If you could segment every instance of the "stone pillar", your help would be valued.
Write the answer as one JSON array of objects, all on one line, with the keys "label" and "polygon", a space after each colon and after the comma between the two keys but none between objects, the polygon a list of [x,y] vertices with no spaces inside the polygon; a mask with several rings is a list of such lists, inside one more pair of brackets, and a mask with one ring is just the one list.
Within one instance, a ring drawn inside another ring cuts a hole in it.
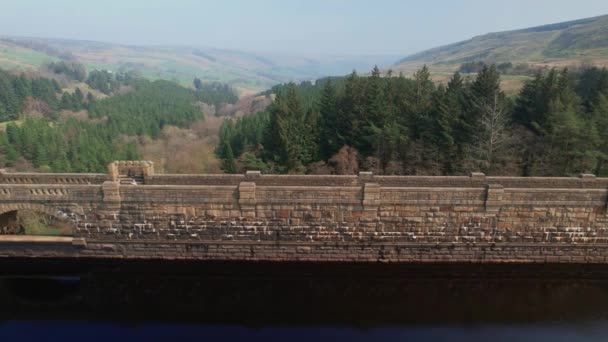
[{"label": "stone pillar", "polygon": [[154,169],[154,163],[151,161],[143,161],[141,162],[142,166],[142,171],[144,179],[154,175],[155,174]]},{"label": "stone pillar", "polygon": [[117,181],[107,181],[102,184],[103,200],[104,207],[107,209],[111,209],[116,210],[120,209],[121,204],[120,191],[120,183]]},{"label": "stone pillar", "polygon": [[380,203],[380,185],[377,183],[365,183],[363,187],[363,198],[362,203],[364,211],[377,211],[379,207]]},{"label": "stone pillar", "polygon": [[255,217],[256,210],[256,186],[255,182],[240,182],[238,189],[238,194],[239,196],[238,201],[241,212],[243,217]]},{"label": "stone pillar", "polygon": [[362,186],[362,206],[365,213],[366,211],[366,215],[373,216],[377,215],[377,213],[380,203],[380,185],[377,183],[372,183],[374,176],[372,172],[359,172],[359,181]]},{"label": "stone pillar", "polygon": [[113,181],[117,181],[119,178],[119,172],[117,162],[113,162],[108,164],[108,172],[109,178]]},{"label": "stone pillar", "polygon": [[487,186],[485,204],[485,208],[486,212],[491,213],[497,213],[500,211],[502,204],[504,191],[504,187],[499,184],[489,184]]}]

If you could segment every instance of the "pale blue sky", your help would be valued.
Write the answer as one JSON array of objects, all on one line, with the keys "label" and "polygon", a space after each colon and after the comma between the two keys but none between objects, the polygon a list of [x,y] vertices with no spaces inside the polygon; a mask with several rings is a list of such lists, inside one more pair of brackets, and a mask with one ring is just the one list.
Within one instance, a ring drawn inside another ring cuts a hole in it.
[{"label": "pale blue sky", "polygon": [[0,35],[11,35],[94,40],[141,45],[191,45],[252,51],[309,54],[388,54],[405,55],[436,46],[466,39],[478,34],[526,27],[599,15],[608,14],[608,0],[425,0],[421,1],[395,0],[144,0],[0,0]]}]

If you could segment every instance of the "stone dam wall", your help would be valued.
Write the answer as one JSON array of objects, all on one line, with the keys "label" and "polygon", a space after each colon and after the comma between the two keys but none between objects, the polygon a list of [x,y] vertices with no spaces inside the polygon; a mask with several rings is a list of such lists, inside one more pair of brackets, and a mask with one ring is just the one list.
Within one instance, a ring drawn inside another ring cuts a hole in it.
[{"label": "stone dam wall", "polygon": [[550,178],[490,177],[477,173],[461,177],[383,176],[361,173],[357,176],[313,176],[263,175],[258,172],[249,172],[244,175],[156,175],[150,162],[116,162],[110,165],[108,174],[20,174],[0,173],[0,212],[5,214],[24,209],[39,211],[73,223],[74,238],[37,238],[18,236],[0,237],[0,257],[47,257],[264,261],[436,263],[440,262],[491,263],[608,263],[608,179],[585,174],[578,177]]}]

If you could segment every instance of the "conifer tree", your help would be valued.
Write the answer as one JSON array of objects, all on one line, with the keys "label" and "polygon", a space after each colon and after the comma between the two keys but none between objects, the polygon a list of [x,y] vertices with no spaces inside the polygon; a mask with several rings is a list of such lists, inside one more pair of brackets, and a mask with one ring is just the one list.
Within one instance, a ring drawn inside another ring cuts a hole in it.
[{"label": "conifer tree", "polygon": [[31,84],[31,82],[24,76],[26,75],[21,74],[20,76],[15,78],[13,83],[14,91],[19,101],[19,102],[23,102],[27,97],[32,95]]},{"label": "conifer tree", "polygon": [[225,173],[227,173],[231,174],[236,173],[236,166],[234,157],[231,146],[230,145],[226,140],[222,143],[224,144],[223,149],[224,158],[222,164],[222,168]]},{"label": "conifer tree", "polygon": [[74,105],[72,97],[69,93],[65,92],[62,95],[60,105],[62,109],[72,110],[74,107]]},{"label": "conifer tree", "polygon": [[335,154],[344,143],[344,138],[341,134],[340,129],[341,128],[340,119],[337,109],[336,89],[329,78],[325,83],[321,97],[319,114],[320,114],[321,125],[320,152],[321,158],[326,159]]}]

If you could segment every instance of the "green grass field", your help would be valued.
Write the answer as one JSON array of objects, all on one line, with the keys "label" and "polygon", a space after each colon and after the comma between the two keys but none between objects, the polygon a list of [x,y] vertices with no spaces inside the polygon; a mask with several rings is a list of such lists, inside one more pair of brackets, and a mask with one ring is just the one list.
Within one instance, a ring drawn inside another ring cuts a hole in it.
[{"label": "green grass field", "polygon": [[46,63],[60,60],[57,58],[31,50],[6,47],[0,46],[0,66],[4,68],[14,68],[37,67]]}]

